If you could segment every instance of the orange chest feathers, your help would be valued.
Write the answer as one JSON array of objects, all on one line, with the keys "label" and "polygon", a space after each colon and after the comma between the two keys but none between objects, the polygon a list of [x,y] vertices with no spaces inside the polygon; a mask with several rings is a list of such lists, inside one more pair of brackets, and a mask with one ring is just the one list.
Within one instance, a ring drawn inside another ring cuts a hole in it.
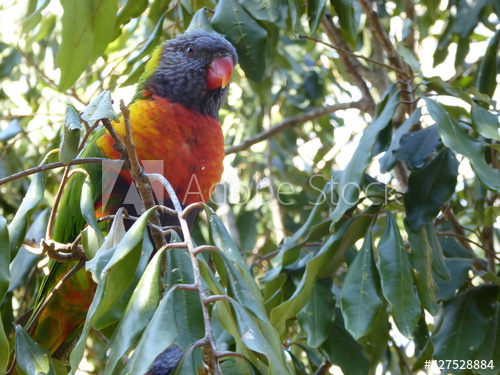
[{"label": "orange chest feathers", "polygon": [[[147,173],[160,173],[164,175],[174,188],[181,203],[185,205],[197,202],[207,202],[213,192],[213,188],[220,180],[223,170],[224,148],[224,141],[220,125],[216,120],[208,116],[203,116],[180,105],[155,96],[155,100],[140,100],[130,105],[130,119],[138,156]],[[119,155],[112,147],[113,142],[110,135],[106,134],[97,141],[98,147],[109,157],[117,159]],[[113,125],[119,135],[124,136],[124,125],[122,121]],[[154,189],[158,196],[158,187],[153,185]]]}]

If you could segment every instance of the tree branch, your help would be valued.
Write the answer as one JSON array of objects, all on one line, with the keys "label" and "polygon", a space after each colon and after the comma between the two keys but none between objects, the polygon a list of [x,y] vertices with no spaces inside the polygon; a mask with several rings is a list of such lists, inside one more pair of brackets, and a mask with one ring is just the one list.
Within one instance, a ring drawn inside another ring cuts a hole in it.
[{"label": "tree branch", "polygon": [[301,114],[291,118],[286,118],[280,123],[262,132],[238,145],[230,147],[226,149],[226,155],[238,152],[247,149],[256,144],[284,131],[293,127],[301,125],[308,121],[316,119],[340,110],[352,109],[353,108],[361,110],[365,109],[367,104],[363,100],[356,102],[340,103],[316,109]]},{"label": "tree branch", "polygon": [[49,170],[53,169],[62,168],[68,166],[86,164],[101,164],[103,161],[112,162],[116,160],[101,158],[82,158],[72,160],[69,164],[65,164],[61,162],[52,163],[25,170],[6,177],[1,179],[0,180],[0,186],[4,184],[20,178],[26,177],[30,175]]}]

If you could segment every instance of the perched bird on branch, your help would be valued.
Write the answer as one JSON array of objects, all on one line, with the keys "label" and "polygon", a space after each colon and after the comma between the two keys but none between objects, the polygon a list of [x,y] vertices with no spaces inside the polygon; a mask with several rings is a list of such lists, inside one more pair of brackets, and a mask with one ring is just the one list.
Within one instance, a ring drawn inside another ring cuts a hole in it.
[{"label": "perched bird on branch", "polygon": [[[227,95],[229,82],[238,59],[234,47],[219,34],[200,31],[190,31],[166,42],[155,50],[138,85],[135,97],[130,105],[130,120],[138,157],[144,167],[148,170],[148,163],[153,163],[153,172],[162,173],[172,185],[182,205],[197,202],[205,202],[210,198],[212,187],[220,180],[223,168],[224,142],[219,121],[219,110]],[[46,306],[29,332],[35,340],[49,350],[52,356],[61,359],[67,358],[74,342],[83,327],[88,309],[93,299],[96,286],[89,272],[81,269],[60,287],[54,298]],[[88,164],[84,168],[90,176],[97,217],[112,214],[125,204],[133,182],[129,172],[122,169],[111,181],[105,180],[109,174],[103,166]],[[85,221],[80,211],[80,197],[85,176],[79,172],[70,178],[60,202],[55,224],[53,238],[56,242],[65,243],[73,242],[85,226]],[[81,156],[119,159],[120,155],[113,147],[113,137],[102,127],[91,139]],[[55,286],[75,264],[50,261],[50,275],[46,278],[34,305],[36,310]],[[124,121],[111,123],[117,134],[122,137],[125,131]],[[157,192],[157,202],[169,206],[169,195]],[[126,207],[130,215],[139,215],[137,205],[130,204]],[[106,196],[102,195],[103,189],[107,191]]]}]

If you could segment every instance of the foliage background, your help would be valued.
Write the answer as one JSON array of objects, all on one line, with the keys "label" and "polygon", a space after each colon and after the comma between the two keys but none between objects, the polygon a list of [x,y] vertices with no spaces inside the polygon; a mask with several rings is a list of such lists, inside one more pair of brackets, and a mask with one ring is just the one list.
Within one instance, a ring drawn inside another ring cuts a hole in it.
[{"label": "foliage background", "polygon": [[[218,347],[242,353],[249,361],[231,358],[223,363],[224,373],[419,373],[427,360],[484,360],[491,368],[454,370],[450,373],[497,374],[500,368],[499,257],[499,201],[498,60],[500,4],[493,0],[420,1],[318,0],[303,1],[229,0],[27,1],[12,0],[1,3],[0,80],[1,139],[0,178],[39,165],[48,151],[58,147],[67,102],[81,110],[103,90],[111,90],[114,101],[131,99],[135,85],[154,46],[189,28],[212,28],[225,35],[236,46],[240,59],[229,98],[221,114],[228,149],[223,188],[219,188],[211,205],[218,214],[202,217],[193,236],[197,244],[214,243],[228,258],[218,258],[213,273],[200,258],[204,281],[211,293],[229,295],[235,302],[218,301],[211,310]],[[0,186],[1,239],[0,280],[1,314],[0,371],[5,370],[14,335],[12,320],[26,310],[43,274],[43,261],[19,247],[24,237],[41,240],[62,174],[52,170],[42,178],[20,178]],[[167,292],[163,299],[178,298],[160,326],[186,328],[189,332],[176,343],[185,349],[198,338],[204,325],[190,291]],[[114,347],[117,319],[96,325],[90,333],[82,363],[75,361],[72,370],[101,373],[106,365],[106,348]],[[16,333],[18,361],[28,363],[41,354],[20,331]],[[170,252],[171,267],[185,263],[185,254],[180,250]],[[147,345],[147,330],[131,340],[124,352],[130,358],[142,334]],[[262,334],[252,341],[243,334],[251,329]],[[125,362],[119,361],[109,372],[121,373]],[[184,280],[192,279],[192,269],[184,265]],[[163,312],[157,302],[150,314]],[[137,284],[138,278],[119,282]],[[126,299],[117,314],[123,316]],[[243,296],[250,292],[252,304]],[[230,286],[236,277],[239,287]]]}]

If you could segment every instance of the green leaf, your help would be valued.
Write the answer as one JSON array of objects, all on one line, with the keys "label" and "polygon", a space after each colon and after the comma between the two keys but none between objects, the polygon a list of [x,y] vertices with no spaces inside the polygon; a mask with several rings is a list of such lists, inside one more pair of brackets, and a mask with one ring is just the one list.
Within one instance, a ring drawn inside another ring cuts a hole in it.
[{"label": "green leaf", "polygon": [[285,324],[286,320],[292,318],[305,306],[309,299],[315,282],[317,278],[329,276],[342,264],[346,250],[360,237],[365,233],[365,226],[369,217],[361,215],[347,221],[338,231],[327,239],[319,251],[313,258],[308,260],[306,264],[304,273],[292,296],[271,311],[270,319],[273,326],[283,335],[286,328]]},{"label": "green leaf", "polygon": [[9,341],[7,337],[6,332],[3,325],[3,321],[1,311],[0,312],[0,372],[2,373],[6,373],[7,367],[9,362],[10,354],[10,350]]},{"label": "green leaf", "polygon": [[0,248],[0,302],[2,301],[8,289],[11,277],[9,266],[10,262],[9,239],[9,234],[6,219],[0,215],[0,244],[2,245]]},{"label": "green leaf", "polygon": [[217,5],[211,20],[211,24],[215,30],[223,34],[233,44],[237,51],[240,65],[248,78],[258,83],[262,81],[265,75],[269,59],[268,52],[268,44],[270,40],[268,33],[260,24],[256,22],[240,4],[237,0],[220,0]]},{"label": "green leaf", "polygon": [[115,33],[115,29],[117,29],[117,22],[118,0],[94,0],[94,5],[92,21],[93,29],[93,53],[90,61],[94,61],[98,58],[101,57],[109,43],[114,39]]},{"label": "green leaf", "polygon": [[[44,191],[46,178],[46,172],[45,172],[35,174],[35,175],[13,219],[8,227],[10,240],[10,250],[11,260],[15,257],[19,248],[22,244],[25,238],[26,233],[29,221],[33,212],[40,202],[44,195]],[[40,165],[44,165],[50,162],[54,158],[54,154],[50,153],[45,157]]]},{"label": "green leaf", "polygon": [[41,12],[49,5],[50,1],[51,0],[38,0],[37,3],[35,11],[28,16],[24,22],[22,29],[22,34],[28,33],[34,29],[37,25],[39,25],[42,18],[42,16]]},{"label": "green leaf", "polygon": [[345,328],[341,312],[338,308],[336,308],[334,325],[328,334],[328,338],[321,347],[322,352],[330,362],[340,367],[344,375],[350,375],[369,374],[369,361],[364,352],[363,353],[363,348],[349,333]]},{"label": "green leaf", "polygon": [[76,156],[78,152],[80,140],[81,127],[79,115],[76,111],[72,105],[68,105],[66,109],[65,118],[64,129],[60,147],[59,158],[60,161],[65,164],[69,164]]},{"label": "green leaf", "polygon": [[314,285],[309,301],[307,303],[297,316],[300,325],[306,333],[307,343],[311,348],[316,348],[323,344],[327,338],[331,327],[335,317],[334,310],[335,302],[332,295],[331,288],[331,282],[324,280],[318,280]]},{"label": "green leaf", "polygon": [[145,374],[148,370],[155,359],[162,351],[174,344],[178,334],[178,330],[175,321],[175,305],[171,297],[177,292],[175,289],[170,289],[163,297],[151,320],[147,327],[122,374]]},{"label": "green leaf", "polygon": [[437,249],[433,249],[429,240],[428,230],[431,224],[423,227],[417,231],[412,231],[405,220],[405,227],[412,250],[410,256],[414,269],[414,273],[418,294],[423,305],[432,315],[436,315],[438,312],[438,307],[436,301],[438,292],[438,288],[433,277],[432,271],[434,256],[435,258],[434,252],[438,251]]},{"label": "green leaf", "polygon": [[125,24],[129,22],[131,18],[135,18],[140,16],[148,7],[148,0],[127,0],[126,4],[121,8],[119,12],[116,20],[116,24],[119,25]]},{"label": "green leaf", "polygon": [[201,8],[196,12],[191,21],[186,31],[197,30],[203,30],[209,32],[214,32],[214,31],[207,17],[207,9],[205,8]]},{"label": "green leaf", "polygon": [[15,337],[16,355],[18,366],[29,375],[39,375],[43,374],[50,375],[55,375],[54,369],[51,362],[49,352],[44,348],[33,340],[22,328],[19,324],[15,329]]},{"label": "green leaf", "polygon": [[449,258],[445,259],[446,267],[449,269],[451,277],[449,281],[445,281],[440,278],[435,277],[435,281],[439,289],[439,292],[437,298],[438,301],[445,301],[450,299],[467,283],[468,279],[469,272],[473,265],[473,259],[455,258]]},{"label": "green leaf", "polygon": [[486,138],[492,139],[500,141],[500,131],[499,118],[498,116],[483,108],[474,103],[472,105],[472,110],[471,114],[473,126],[477,132]]},{"label": "green leaf", "polygon": [[81,117],[84,121],[89,122],[94,122],[103,119],[108,119],[114,121],[119,121],[113,109],[111,95],[109,91],[105,90],[89,103],[81,113]]},{"label": "green leaf", "polygon": [[500,30],[497,30],[495,34],[489,43],[484,56],[482,60],[477,73],[476,82],[477,87],[480,92],[486,94],[492,99],[497,86],[496,80],[497,72],[497,56],[499,47],[500,39]]},{"label": "green leaf", "polygon": [[77,369],[83,355],[86,339],[91,328],[106,312],[110,310],[113,306],[123,294],[131,282],[140,259],[142,247],[141,244],[143,238],[146,233],[145,229],[150,215],[154,208],[151,208],[143,214],[132,226],[127,232],[114,251],[111,258],[102,270],[99,276],[99,280],[94,298],[88,312],[84,327],[81,335],[70,357],[70,361],[73,371]]},{"label": "green leaf", "polygon": [[486,335],[486,337],[482,345],[478,348],[474,360],[486,361],[488,365],[493,358],[493,366],[482,369],[476,369],[475,372],[482,375],[498,375],[498,369],[500,366],[500,303],[496,303],[496,308],[495,315],[492,320],[491,325]]},{"label": "green leaf", "polygon": [[413,338],[413,333],[420,317],[421,313],[420,302],[414,291],[414,284],[411,267],[399,229],[393,217],[388,210],[386,216],[387,220],[385,229],[375,250],[376,260],[376,264],[379,271],[383,295],[389,303],[391,307],[391,312],[395,323],[401,333],[409,339]]},{"label": "green leaf", "polygon": [[459,163],[451,151],[447,147],[443,151],[423,168],[413,171],[410,176],[408,182],[408,189],[404,197],[407,219],[412,230],[416,231],[435,218],[443,206],[451,197],[455,190],[457,180]]},{"label": "green leaf", "polygon": [[[183,290],[178,290],[172,295],[171,300],[174,305],[174,315],[172,318],[173,323],[182,334],[177,337],[175,343],[185,350],[193,343],[202,338],[204,333],[203,314],[199,296],[196,292]],[[193,269],[191,259],[186,249],[170,249],[167,253],[167,260],[169,271],[166,275],[166,285],[171,286],[178,284],[190,284],[194,283]]]},{"label": "green leaf", "polygon": [[271,326],[257,324],[253,317],[237,302],[230,297],[229,301],[235,312],[239,334],[243,343],[251,350],[264,355],[269,359],[269,374],[290,374],[294,373],[287,367],[280,341],[275,336],[275,340],[270,341],[268,335],[266,338],[266,331],[269,332],[269,330],[274,331]]},{"label": "green leaf", "polygon": [[362,246],[353,262],[350,265],[341,290],[341,307],[346,327],[349,332],[356,340],[368,334],[372,329],[372,325],[382,305],[379,276],[374,262],[371,231],[369,231],[366,236]]},{"label": "green leaf", "polygon": [[409,65],[413,72],[417,73],[419,72],[421,67],[418,59],[414,52],[414,51],[407,47],[406,46],[403,42],[399,42],[397,43],[396,44],[396,49],[399,54],[403,59],[405,63]]},{"label": "green leaf", "polygon": [[165,18],[165,13],[159,19],[155,26],[153,31],[146,42],[133,58],[130,59],[127,64],[132,67],[134,63],[142,58],[147,55],[150,55],[154,48],[158,46],[162,33],[163,22]]},{"label": "green leaf", "polygon": [[[494,285],[480,285],[469,290],[457,296],[451,300],[443,303],[443,312],[441,320],[437,326],[437,332],[433,333],[432,342],[434,349],[434,358],[439,360],[458,359],[467,361],[473,359],[475,353],[479,347],[484,341],[491,324],[491,320],[495,313],[496,307],[496,299],[498,296],[500,288]],[[455,374],[463,373],[460,369],[456,370],[450,369],[450,373]]]},{"label": "green leaf", "polygon": [[352,0],[331,0],[331,3],[338,17],[338,21],[340,26],[353,41],[356,40],[357,27],[354,9],[353,2]]},{"label": "green leaf", "polygon": [[438,124],[443,143],[450,148],[456,153],[463,155],[469,159],[473,168],[482,184],[487,188],[500,193],[500,172],[494,169],[487,164],[484,157],[484,148],[480,143],[468,135],[444,109],[442,106],[435,101],[424,97],[429,111],[433,118]]},{"label": "green leaf", "polygon": [[339,175],[339,182],[336,190],[339,196],[339,201],[333,212],[329,215],[334,224],[339,220],[347,210],[356,204],[359,196],[361,183],[364,171],[368,166],[372,160],[371,150],[377,138],[378,133],[390,123],[399,105],[399,92],[393,94],[381,112],[379,116],[375,118],[365,131],[348,165]]},{"label": "green leaf", "polygon": [[94,49],[93,22],[93,1],[83,1],[61,0],[61,4],[63,8],[63,15],[61,19],[62,27],[62,38],[61,45],[56,60],[57,64],[61,71],[61,76],[59,84],[59,90],[64,91],[70,88],[89,64]]},{"label": "green leaf", "polygon": [[311,34],[315,32],[319,25],[321,19],[325,11],[327,0],[309,0],[308,3],[308,13],[309,25]]},{"label": "green leaf", "polygon": [[[236,245],[220,219],[211,208],[205,206],[210,225],[211,235],[213,239],[215,246],[221,250],[234,265],[240,274],[246,286],[259,307],[263,309],[263,303],[261,294],[258,286],[253,277],[248,270],[246,265]],[[221,268],[218,272],[224,272]]]},{"label": "green leaf", "polygon": [[442,145],[437,125],[432,125],[432,126],[413,132],[403,135],[400,140],[399,148],[394,151],[394,156],[399,160],[404,161],[407,165],[408,169],[412,170],[422,168],[433,153],[438,147]]},{"label": "green leaf", "polygon": [[270,0],[240,0],[240,4],[246,9],[248,13],[256,19],[271,22],[276,22],[278,18],[280,9],[280,4],[278,1]]},{"label": "green leaf", "polygon": [[85,220],[90,227],[94,229],[95,233],[103,240],[105,239],[101,232],[97,220],[95,212],[94,201],[94,192],[91,183],[91,178],[87,174],[85,180],[82,186],[80,201],[80,208],[83,216]]},{"label": "green leaf", "polygon": [[412,126],[417,124],[420,122],[421,112],[421,108],[417,108],[409,117],[401,126],[394,131],[390,147],[383,156],[379,159],[381,173],[387,172],[393,168],[397,161],[394,155],[395,150],[399,148],[400,141],[403,136],[409,132]]}]

